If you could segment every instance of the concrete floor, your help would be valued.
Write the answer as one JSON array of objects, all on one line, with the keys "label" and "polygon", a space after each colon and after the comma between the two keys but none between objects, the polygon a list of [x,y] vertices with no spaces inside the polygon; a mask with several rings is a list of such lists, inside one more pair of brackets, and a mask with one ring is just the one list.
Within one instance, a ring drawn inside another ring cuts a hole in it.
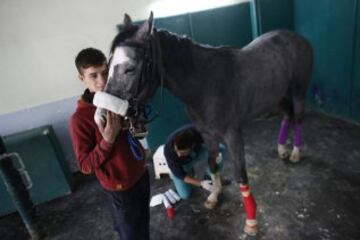
[{"label": "concrete floor", "polygon": [[[246,237],[242,231],[245,217],[237,185],[235,182],[225,187],[218,207],[210,211],[202,207],[207,194],[199,189],[195,190],[191,199],[177,203],[175,207],[176,215],[172,221],[167,220],[165,209],[161,205],[151,209],[151,240],[190,240],[194,239],[219,240],[255,239],[292,240],[356,240],[360,238],[360,127],[352,124],[313,112],[307,112],[304,128],[304,156],[301,162],[292,164],[278,159],[276,151],[276,138],[280,122],[279,117],[273,117],[253,122],[246,127],[245,132],[247,167],[252,189],[258,205],[258,219],[260,226],[260,231],[257,237]],[[37,220],[42,226],[47,235],[45,239],[51,240],[100,239],[108,240],[117,239],[112,227],[110,216],[104,205],[101,190],[95,178],[76,173],[75,177],[77,187],[71,195],[36,207],[38,214]],[[29,239],[26,230],[17,213],[0,218],[0,240],[13,240]],[[170,179],[166,177],[154,181],[152,168],[150,164],[152,188],[152,195],[163,192],[172,187]],[[225,165],[224,176],[232,178],[231,165],[228,161]],[[201,171],[205,166],[199,166],[197,170],[202,177]]]}]

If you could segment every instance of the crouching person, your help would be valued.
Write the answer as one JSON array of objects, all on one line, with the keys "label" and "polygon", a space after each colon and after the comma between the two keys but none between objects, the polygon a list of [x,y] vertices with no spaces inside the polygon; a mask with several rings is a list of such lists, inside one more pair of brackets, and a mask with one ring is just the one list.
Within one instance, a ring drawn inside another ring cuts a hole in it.
[{"label": "crouching person", "polygon": [[[205,207],[210,208],[210,209],[216,206],[217,200],[217,196],[219,195],[221,188],[220,176],[218,174],[215,179],[208,168],[204,179],[200,179],[195,177],[194,167],[197,163],[208,160],[208,152],[204,145],[203,140],[199,132],[195,129],[193,125],[185,125],[174,132],[168,137],[164,149],[164,154],[171,173],[171,178],[179,195],[183,199],[188,199],[194,186],[203,188],[211,193],[208,199],[205,203]],[[224,146],[220,145],[219,148],[219,154],[216,161],[218,166],[217,169],[221,169],[223,165],[223,158],[225,151]],[[210,179],[212,180],[205,180]]]}]

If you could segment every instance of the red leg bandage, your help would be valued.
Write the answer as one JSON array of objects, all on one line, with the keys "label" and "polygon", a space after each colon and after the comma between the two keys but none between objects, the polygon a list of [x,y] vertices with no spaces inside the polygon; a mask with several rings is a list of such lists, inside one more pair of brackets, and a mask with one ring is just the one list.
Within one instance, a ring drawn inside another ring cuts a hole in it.
[{"label": "red leg bandage", "polygon": [[[256,218],[256,204],[255,200],[250,192],[250,189],[248,185],[243,185],[245,186],[240,186],[240,190],[242,194],[243,198],[244,207],[247,217],[248,220],[255,220]],[[248,193],[248,196],[246,196],[247,194],[245,193]]]}]

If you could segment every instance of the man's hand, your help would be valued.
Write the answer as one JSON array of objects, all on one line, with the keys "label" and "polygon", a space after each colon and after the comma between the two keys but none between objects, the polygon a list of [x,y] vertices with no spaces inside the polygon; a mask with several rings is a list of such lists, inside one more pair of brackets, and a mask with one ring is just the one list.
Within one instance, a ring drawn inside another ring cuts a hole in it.
[{"label": "man's hand", "polygon": [[122,128],[122,118],[121,116],[116,114],[109,111],[107,111],[106,122],[107,123],[101,122],[97,125],[102,136],[107,143],[112,144],[114,143],[119,132]]},{"label": "man's hand", "polygon": [[213,190],[213,188],[212,181],[210,180],[204,180],[199,183],[201,183],[201,187],[206,190],[210,192],[214,191]]}]

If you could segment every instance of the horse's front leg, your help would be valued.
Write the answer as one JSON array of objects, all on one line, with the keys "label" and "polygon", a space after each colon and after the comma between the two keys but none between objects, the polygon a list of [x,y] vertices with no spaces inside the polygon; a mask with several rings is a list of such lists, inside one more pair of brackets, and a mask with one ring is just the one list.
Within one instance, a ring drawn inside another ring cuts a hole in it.
[{"label": "horse's front leg", "polygon": [[245,163],[244,142],[243,140],[242,131],[237,129],[233,129],[226,134],[225,134],[224,138],[230,158],[234,166],[234,173],[235,179],[239,184],[241,194],[243,199],[243,203],[244,209],[246,213],[246,219],[245,223],[244,230],[248,235],[255,236],[258,231],[256,216],[256,203],[254,198],[250,190],[250,186],[248,180]]},{"label": "horse's front leg", "polygon": [[219,152],[219,146],[218,142],[214,140],[210,137],[206,135],[203,135],[204,140],[206,146],[208,150],[208,165],[210,170],[210,174],[212,182],[212,189],[210,194],[204,204],[204,206],[208,209],[213,209],[217,204],[218,200],[218,196],[220,195],[222,187],[221,183],[220,170],[220,161],[223,161],[222,156]]},{"label": "horse's front leg", "polygon": [[213,187],[211,192],[204,204],[205,207],[209,209],[213,209],[216,205],[218,201],[218,196],[220,195],[222,188],[220,172],[218,168],[218,161],[222,161],[222,156],[217,153],[219,152],[217,152],[211,155],[209,153],[209,157],[208,162],[210,167],[212,184]]}]

